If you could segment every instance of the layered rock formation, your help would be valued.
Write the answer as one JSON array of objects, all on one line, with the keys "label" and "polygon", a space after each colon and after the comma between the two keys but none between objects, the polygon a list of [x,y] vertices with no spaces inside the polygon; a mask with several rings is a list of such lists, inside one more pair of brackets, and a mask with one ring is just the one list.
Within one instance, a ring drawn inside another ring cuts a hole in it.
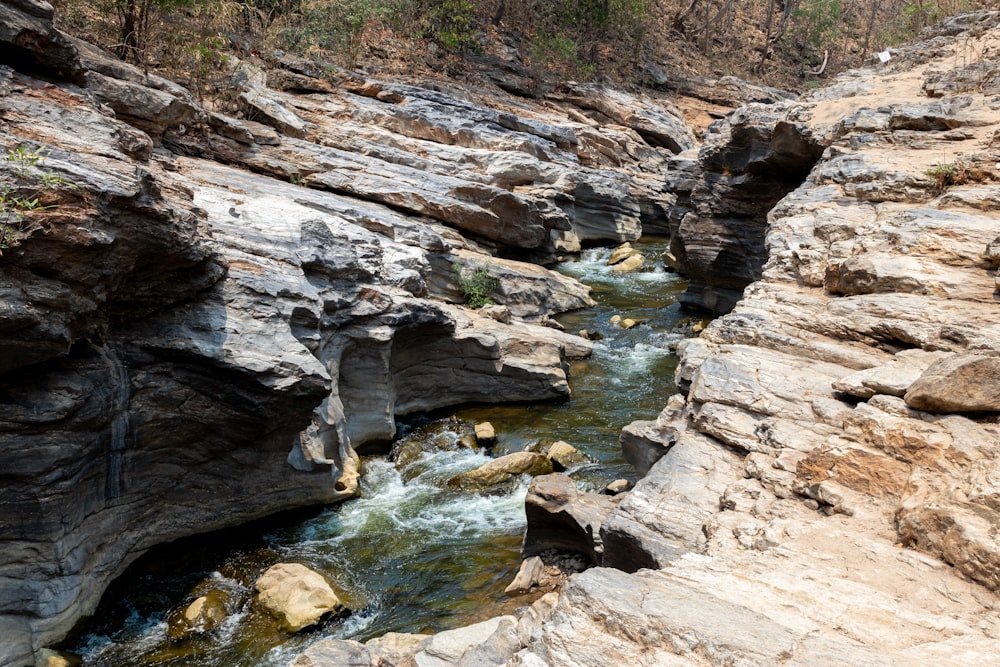
[{"label": "layered rock formation", "polygon": [[[738,228],[760,252],[759,279],[749,284],[735,309],[682,346],[677,379],[684,396],[673,398],[657,421],[632,424],[623,437],[628,455],[648,472],[601,524],[602,566],[574,576],[551,608],[534,607],[524,618],[502,620],[483,637],[433,664],[547,666],[650,665],[990,665],[1000,660],[1000,545],[997,540],[1000,435],[994,379],[1000,335],[996,277],[998,122],[993,55],[1000,46],[1000,14],[984,12],[949,20],[912,47],[893,51],[889,66],[849,73],[802,102],[743,109],[714,131],[698,163],[688,162],[686,175],[710,194],[718,180],[718,155],[749,166],[742,181],[779,178],[764,165],[779,165],[786,128],[823,152],[803,183],[791,186],[761,224]],[[681,231],[685,248],[725,248],[718,220],[736,226],[730,200]],[[357,664],[376,665],[381,646],[370,643]],[[728,266],[706,250],[703,260],[705,275]],[[431,644],[422,638],[409,659],[420,665]],[[326,665],[318,648],[301,665]]]},{"label": "layered rock formation", "polygon": [[[345,74],[330,80],[321,64],[282,57],[267,67],[233,61],[234,107],[223,113],[204,108],[181,87],[117,61],[51,27],[52,7],[40,0],[0,3],[0,183],[7,194],[39,194],[40,211],[0,210],[6,244],[0,261],[0,453],[5,461],[0,505],[0,664],[26,664],[36,649],[59,639],[80,616],[93,610],[106,584],[149,546],[289,508],[346,499],[356,491],[358,449],[383,446],[395,435],[395,417],[460,403],[562,399],[568,395],[567,358],[587,353],[590,343],[541,325],[551,314],[591,304],[586,287],[522,259],[544,260],[583,243],[636,239],[645,223],[660,224],[672,200],[659,169],[673,150],[691,147],[693,136],[666,101],[642,102],[594,88],[578,92],[586,108],[567,98],[548,108],[426,85],[380,83]],[[453,264],[486,269],[498,282],[492,314],[465,309]]]}]

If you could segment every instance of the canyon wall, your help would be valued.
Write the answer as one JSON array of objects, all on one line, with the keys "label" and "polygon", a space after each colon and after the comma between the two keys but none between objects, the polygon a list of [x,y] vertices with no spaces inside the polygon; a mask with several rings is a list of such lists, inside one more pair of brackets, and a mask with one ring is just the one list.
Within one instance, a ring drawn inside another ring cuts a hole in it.
[{"label": "canyon wall", "polygon": [[[693,136],[670,103],[585,87],[547,106],[451,89],[444,83],[382,83],[284,55],[256,64],[233,59],[229,107],[207,108],[178,85],[123,63],[52,28],[53,7],[42,1],[0,2],[0,184],[4,189],[0,270],[0,579],[0,665],[28,664],[34,651],[61,638],[79,617],[92,611],[109,581],[152,545],[291,508],[339,501],[357,493],[358,450],[383,448],[394,436],[396,417],[462,403],[560,400],[568,397],[567,360],[589,354],[589,342],[547,326],[551,314],[591,305],[587,287],[537,265],[584,243],[624,241],[638,237],[644,224],[659,225],[672,201],[660,169],[672,152],[693,146]],[[485,271],[497,281],[491,315],[467,309],[454,267]],[[38,200],[22,208],[9,197]]]},{"label": "canyon wall", "polygon": [[[748,106],[713,127],[699,155],[685,154],[673,162],[681,210],[672,213],[688,263],[716,282],[692,280],[692,300],[703,304],[752,277],[733,310],[681,345],[677,394],[655,421],[633,423],[621,434],[625,453],[646,476],[600,522],[601,565],[574,576],[559,594],[549,594],[519,614],[413,642],[407,664],[562,666],[645,665],[990,665],[1000,660],[1000,543],[997,538],[1000,444],[998,385],[1000,226],[999,71],[1000,13],[980,12],[951,18],[877,67],[848,73],[798,102]],[[741,200],[714,203],[707,195],[782,179],[787,191],[768,212],[765,224],[731,215]],[[300,655],[295,667],[347,664],[376,665],[387,644],[324,641]],[[595,539],[581,519],[577,539]],[[573,515],[571,500],[558,506],[560,517]],[[577,516],[595,521],[582,500]]]}]

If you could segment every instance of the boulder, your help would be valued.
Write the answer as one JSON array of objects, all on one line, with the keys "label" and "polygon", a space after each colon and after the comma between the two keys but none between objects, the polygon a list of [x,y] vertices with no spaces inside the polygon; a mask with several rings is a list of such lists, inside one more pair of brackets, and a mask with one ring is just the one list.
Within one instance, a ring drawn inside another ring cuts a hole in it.
[{"label": "boulder", "polygon": [[907,389],[904,399],[911,408],[936,413],[961,412],[991,412],[1000,411],[1000,356],[973,354],[959,354],[942,358],[930,365]]},{"label": "boulder", "polygon": [[598,565],[602,563],[604,549],[601,537],[601,526],[616,505],[615,500],[603,494],[578,492],[572,478],[560,473],[538,476],[532,482],[525,499],[525,508],[527,523],[522,549],[522,557],[527,558],[551,550],[575,552],[583,555],[591,565]]},{"label": "boulder", "polygon": [[612,252],[607,261],[607,266],[613,266],[633,256],[642,254],[640,251],[632,247],[628,242],[615,248]]},{"label": "boulder", "polygon": [[552,461],[545,455],[533,452],[517,452],[492,460],[480,467],[455,476],[449,479],[446,484],[449,488],[464,489],[486,492],[511,482],[525,475],[534,476],[550,474],[553,469]]},{"label": "boulder", "polygon": [[256,600],[267,611],[278,618],[282,628],[290,632],[295,632],[318,623],[326,616],[343,610],[343,606],[333,590],[323,576],[301,564],[291,563],[279,563],[269,568],[253,583],[257,594]]}]

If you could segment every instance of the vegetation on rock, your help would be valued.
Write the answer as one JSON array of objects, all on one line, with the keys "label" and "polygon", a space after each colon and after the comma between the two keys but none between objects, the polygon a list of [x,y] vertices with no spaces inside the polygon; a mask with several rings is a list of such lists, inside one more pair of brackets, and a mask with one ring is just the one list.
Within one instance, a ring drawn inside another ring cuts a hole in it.
[{"label": "vegetation on rock", "polygon": [[483,306],[495,304],[492,296],[499,285],[499,280],[490,274],[488,267],[481,266],[471,270],[466,270],[461,262],[454,262],[453,267],[456,278],[465,298],[467,304],[470,308],[477,309]]},{"label": "vegetation on rock", "polygon": [[45,169],[47,154],[44,148],[38,149],[20,145],[7,151],[2,158],[14,180],[13,184],[0,183],[0,255],[6,250],[17,246],[24,237],[32,231],[33,227],[28,214],[50,207],[41,201],[46,193],[56,188],[69,185],[66,179]]}]

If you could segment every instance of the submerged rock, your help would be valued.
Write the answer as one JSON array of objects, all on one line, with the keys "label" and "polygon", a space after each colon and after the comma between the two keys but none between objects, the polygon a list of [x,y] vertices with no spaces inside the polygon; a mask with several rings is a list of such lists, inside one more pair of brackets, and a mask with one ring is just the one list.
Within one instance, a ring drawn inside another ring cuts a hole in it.
[{"label": "submerged rock", "polygon": [[264,609],[278,618],[282,628],[290,632],[297,632],[302,629],[316,624],[327,615],[343,611],[344,607],[326,580],[318,573],[300,564],[292,563],[279,563],[269,568],[254,582],[254,587],[257,592],[256,600]]}]

